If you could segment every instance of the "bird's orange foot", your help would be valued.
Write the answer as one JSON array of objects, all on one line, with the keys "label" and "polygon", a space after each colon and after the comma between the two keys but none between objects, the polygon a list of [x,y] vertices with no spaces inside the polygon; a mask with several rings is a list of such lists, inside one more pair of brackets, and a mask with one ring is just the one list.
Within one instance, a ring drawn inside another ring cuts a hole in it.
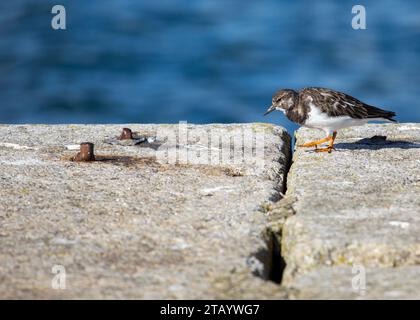
[{"label": "bird's orange foot", "polygon": [[331,153],[333,149],[334,150],[337,150],[333,147],[327,146],[329,147],[323,148],[319,148],[319,149],[317,148],[313,151],[315,152],[326,152]]},{"label": "bird's orange foot", "polygon": [[333,139],[330,137],[328,137],[317,141],[309,142],[308,142],[297,146],[300,147],[317,147],[317,145],[327,142],[329,142]]},{"label": "bird's orange foot", "polygon": [[[320,140],[306,143],[297,146],[300,147],[315,147],[315,152],[326,152],[331,153],[331,152],[336,149],[333,147],[334,143],[337,133],[336,131],[333,131],[333,135],[331,136],[329,136]],[[318,145],[326,142],[330,142],[329,143],[328,147],[318,149]]]}]

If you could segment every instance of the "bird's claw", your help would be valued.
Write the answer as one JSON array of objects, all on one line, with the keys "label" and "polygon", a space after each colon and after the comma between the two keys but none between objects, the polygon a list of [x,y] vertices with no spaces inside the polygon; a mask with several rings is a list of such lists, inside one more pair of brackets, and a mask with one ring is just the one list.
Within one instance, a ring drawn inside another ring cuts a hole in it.
[{"label": "bird's claw", "polygon": [[316,148],[315,147],[314,152],[320,153],[318,152],[326,152],[331,153],[333,149],[334,151],[337,150],[333,147],[327,147],[325,148]]}]

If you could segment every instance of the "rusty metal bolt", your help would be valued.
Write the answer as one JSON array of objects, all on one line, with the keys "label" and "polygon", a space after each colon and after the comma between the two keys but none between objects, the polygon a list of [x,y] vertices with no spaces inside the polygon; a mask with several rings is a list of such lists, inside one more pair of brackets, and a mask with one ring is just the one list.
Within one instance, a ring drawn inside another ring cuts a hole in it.
[{"label": "rusty metal bolt", "polygon": [[123,128],[123,130],[121,134],[118,139],[119,140],[129,140],[133,139],[133,134],[131,129],[127,128]]},{"label": "rusty metal bolt", "polygon": [[76,156],[71,159],[74,161],[95,161],[94,148],[94,144],[89,142],[85,142],[80,144],[80,151]]}]

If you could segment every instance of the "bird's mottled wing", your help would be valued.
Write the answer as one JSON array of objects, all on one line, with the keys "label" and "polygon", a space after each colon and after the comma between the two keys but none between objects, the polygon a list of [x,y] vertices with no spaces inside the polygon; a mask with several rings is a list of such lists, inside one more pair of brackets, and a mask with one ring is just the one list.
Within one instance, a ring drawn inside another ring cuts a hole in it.
[{"label": "bird's mottled wing", "polygon": [[368,108],[370,107],[357,99],[346,94],[336,91],[328,89],[320,88],[308,88],[303,91],[310,94],[313,99],[313,103],[329,116],[349,116],[356,119],[364,119],[369,117],[369,112]]},{"label": "bird's mottled wing", "polygon": [[395,112],[385,110],[366,104],[355,98],[346,94],[334,90],[322,88],[307,88],[302,91],[306,94],[310,94],[313,99],[313,102],[324,112],[331,116],[349,116],[355,119],[374,119],[383,118],[391,121],[395,121],[392,117],[396,116]]}]

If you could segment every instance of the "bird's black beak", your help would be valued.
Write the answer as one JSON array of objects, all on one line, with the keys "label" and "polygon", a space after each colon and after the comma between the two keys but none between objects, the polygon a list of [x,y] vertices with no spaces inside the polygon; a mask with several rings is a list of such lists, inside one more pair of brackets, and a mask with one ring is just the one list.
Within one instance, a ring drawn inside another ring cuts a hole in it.
[{"label": "bird's black beak", "polygon": [[265,116],[275,110],[275,107],[272,105],[271,105],[264,114],[264,116]]}]

